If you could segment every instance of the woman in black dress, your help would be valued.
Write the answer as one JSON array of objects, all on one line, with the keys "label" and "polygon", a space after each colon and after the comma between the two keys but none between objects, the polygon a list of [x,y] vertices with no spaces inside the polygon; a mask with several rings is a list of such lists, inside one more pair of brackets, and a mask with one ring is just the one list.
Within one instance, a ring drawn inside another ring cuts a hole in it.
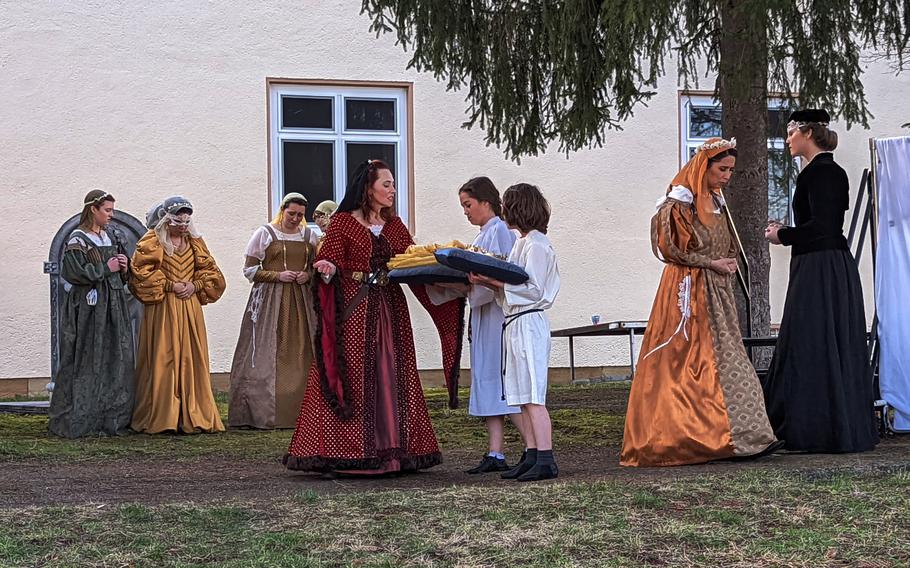
[{"label": "woman in black dress", "polygon": [[873,449],[878,440],[873,413],[873,384],[867,353],[866,330],[862,288],[856,264],[843,233],[844,215],[849,206],[849,186],[847,174],[834,160],[831,152],[837,147],[837,134],[828,129],[829,115],[825,110],[805,110],[793,113],[790,118],[787,142],[791,155],[802,157],[806,164],[798,176],[793,204],[795,227],[786,227],[772,223],[764,232],[769,242],[792,247],[789,286],[776,350],[764,388],[767,411],[776,436],[785,441],[787,450],[815,452],[857,452]]}]

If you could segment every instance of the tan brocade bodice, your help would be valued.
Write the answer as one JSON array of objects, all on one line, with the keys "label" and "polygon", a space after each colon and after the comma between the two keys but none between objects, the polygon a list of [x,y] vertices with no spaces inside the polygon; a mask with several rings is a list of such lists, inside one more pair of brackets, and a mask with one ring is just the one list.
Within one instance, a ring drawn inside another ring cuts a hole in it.
[{"label": "tan brocade bodice", "polygon": [[161,264],[161,269],[167,279],[172,282],[188,282],[193,280],[195,269],[195,256],[191,246],[186,246],[182,252],[175,250],[173,256],[164,255]]},{"label": "tan brocade bodice", "polygon": [[723,258],[733,258],[737,256],[738,250],[726,210],[722,210],[717,216],[717,221],[710,226],[702,225],[691,204],[668,198],[652,219],[651,230],[652,247],[656,256],[666,262],[708,269],[711,261]]},{"label": "tan brocade bodice", "polygon": [[710,226],[703,225],[696,215],[693,219],[693,227],[697,240],[693,252],[702,254],[713,260],[735,257],[738,250],[732,235],[728,213],[724,209],[717,217],[717,222]]},{"label": "tan brocade bodice", "polygon": [[261,264],[263,270],[278,272],[287,270],[296,271],[303,271],[308,269],[308,263],[314,254],[311,244],[307,241],[293,241],[277,239],[273,239],[265,251],[265,256]]}]

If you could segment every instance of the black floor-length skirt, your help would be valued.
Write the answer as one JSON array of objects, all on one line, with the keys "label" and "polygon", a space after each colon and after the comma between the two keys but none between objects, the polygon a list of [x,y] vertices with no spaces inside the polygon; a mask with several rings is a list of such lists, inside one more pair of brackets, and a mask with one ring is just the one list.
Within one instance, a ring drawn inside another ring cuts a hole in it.
[{"label": "black floor-length skirt", "polygon": [[873,449],[878,440],[873,408],[873,382],[867,354],[866,327],[862,289],[856,264],[850,252],[845,250],[825,250],[796,255],[791,259],[790,278],[777,346],[764,387],[766,405],[771,424],[778,439],[785,441],[787,450],[817,452],[858,452]]}]

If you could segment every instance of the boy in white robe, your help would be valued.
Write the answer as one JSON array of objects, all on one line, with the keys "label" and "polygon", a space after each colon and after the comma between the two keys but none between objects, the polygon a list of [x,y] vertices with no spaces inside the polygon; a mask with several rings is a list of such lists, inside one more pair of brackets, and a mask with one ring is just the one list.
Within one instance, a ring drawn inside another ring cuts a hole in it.
[{"label": "boy in white robe", "polygon": [[558,477],[558,469],[552,451],[552,431],[550,417],[545,405],[550,348],[550,326],[544,311],[552,306],[559,291],[560,281],[555,252],[546,234],[550,213],[549,205],[536,186],[525,184],[518,184],[507,189],[503,196],[503,217],[510,227],[521,233],[507,260],[523,268],[529,275],[528,281],[519,285],[506,284],[486,276],[471,273],[470,282],[492,288],[505,315],[503,334],[505,357],[503,384],[507,405],[521,407],[525,423],[523,434],[527,450],[521,462],[514,468],[501,474],[502,478],[523,481],[535,481]]}]

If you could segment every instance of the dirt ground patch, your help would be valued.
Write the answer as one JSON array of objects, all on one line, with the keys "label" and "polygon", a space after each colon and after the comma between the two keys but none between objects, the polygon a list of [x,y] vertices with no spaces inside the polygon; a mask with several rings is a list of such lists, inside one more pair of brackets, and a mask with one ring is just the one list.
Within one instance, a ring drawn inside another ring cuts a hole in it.
[{"label": "dirt ground patch", "polygon": [[[489,486],[510,484],[494,474],[471,476],[462,472],[475,464],[484,448],[460,443],[458,447],[443,447],[445,463],[422,473],[383,478],[343,478],[328,480],[316,475],[290,471],[281,466],[278,450],[268,457],[247,458],[217,453],[177,457],[130,455],[103,460],[73,461],[66,459],[20,459],[0,458],[0,508],[88,504],[206,502],[230,499],[251,500],[301,495],[310,492],[318,494],[354,493],[382,489],[429,489],[456,486]],[[809,478],[823,478],[840,474],[888,472],[910,470],[910,436],[884,438],[875,451],[861,454],[779,454],[754,462],[721,462],[696,466],[639,469],[619,467],[618,460],[620,443],[614,428],[596,443],[581,443],[576,439],[569,445],[560,444],[559,436],[555,438],[556,455],[560,465],[560,481],[644,480],[677,479],[706,475],[715,476],[731,475],[747,470],[796,472]],[[566,409],[597,411],[605,416],[622,416],[629,391],[624,388],[566,388],[554,391],[551,407],[555,411]],[[512,441],[512,455],[518,452]],[[482,424],[475,425],[482,432]]]}]

